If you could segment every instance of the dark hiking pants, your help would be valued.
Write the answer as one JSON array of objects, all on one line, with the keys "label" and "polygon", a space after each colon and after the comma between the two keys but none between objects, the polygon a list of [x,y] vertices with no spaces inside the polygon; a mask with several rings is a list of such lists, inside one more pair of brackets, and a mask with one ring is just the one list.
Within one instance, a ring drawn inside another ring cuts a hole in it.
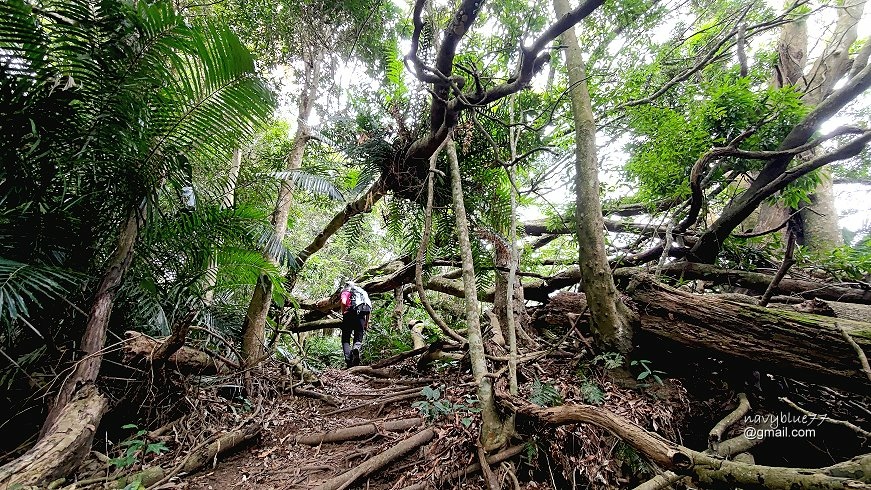
[{"label": "dark hiking pants", "polygon": [[350,310],[344,314],[341,328],[342,334],[341,339],[344,357],[347,362],[351,359],[351,352],[352,348],[350,343],[352,332],[353,334],[353,348],[360,349],[362,344],[365,323],[368,313],[358,314]]}]

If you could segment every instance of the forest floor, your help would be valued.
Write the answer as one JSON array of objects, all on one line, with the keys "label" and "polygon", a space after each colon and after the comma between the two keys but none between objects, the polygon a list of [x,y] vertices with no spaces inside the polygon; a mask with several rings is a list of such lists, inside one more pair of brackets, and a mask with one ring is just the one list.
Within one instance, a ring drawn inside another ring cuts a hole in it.
[{"label": "forest floor", "polygon": [[[326,369],[320,375],[321,385],[274,398],[258,420],[262,427],[259,440],[226,456],[218,456],[217,464],[176,480],[176,488],[203,489],[313,489],[329,481],[328,489],[404,489],[427,483],[446,488],[483,488],[475,443],[480,429],[474,397],[475,385],[466,370],[452,362],[442,370],[417,371],[411,358],[386,370],[373,370],[364,366],[350,370]],[[514,441],[493,456],[492,468],[500,479],[512,479],[514,488],[530,489],[561,488],[576,471],[590,480],[618,484],[621,464],[613,453],[619,442],[604,430],[588,425],[550,429],[517,426],[532,438]],[[687,410],[686,393],[679,382],[671,381],[659,389],[626,388],[605,373],[595,379],[602,389],[598,403],[641,424],[675,437],[679,423],[673,415]],[[581,385],[573,367],[577,359],[549,358],[521,367],[521,378],[526,380],[521,396],[551,405],[568,399],[583,400]],[[432,439],[349,483],[335,484],[344,475],[431,429]],[[376,427],[368,434],[337,443],[299,442],[304,437],[372,424]],[[417,418],[418,423],[396,430],[386,430],[384,424]]]},{"label": "forest floor", "polygon": [[[218,461],[216,466],[182,478],[189,489],[305,489],[312,488],[342,473],[355,468],[362,462],[383,452],[407,436],[421,430],[423,423],[403,431],[390,432],[379,427],[376,434],[342,442],[308,445],[297,442],[299,437],[367,424],[381,425],[386,422],[420,417],[420,412],[410,404],[421,398],[420,392],[427,382],[414,377],[376,378],[344,370],[329,368],[320,374],[322,386],[309,389],[332,398],[325,400],[287,394],[274,401],[270,409],[271,417],[263,422],[263,428],[259,442],[238,450],[230,457]],[[394,462],[386,471],[377,472],[374,479],[363,478],[350,488],[400,488],[429,469],[419,467],[425,460],[412,454]]]}]

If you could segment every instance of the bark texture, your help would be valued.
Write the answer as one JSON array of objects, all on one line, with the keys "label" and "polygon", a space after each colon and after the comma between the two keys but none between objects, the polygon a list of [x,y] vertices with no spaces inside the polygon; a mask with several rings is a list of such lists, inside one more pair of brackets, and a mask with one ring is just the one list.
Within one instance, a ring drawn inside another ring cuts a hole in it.
[{"label": "bark texture", "polygon": [[486,376],[487,368],[480,322],[480,312],[470,239],[469,224],[465,209],[459,164],[454,142],[449,138],[446,147],[450,168],[453,205],[461,256],[469,350],[471,360],[473,377],[478,385],[478,398],[481,404],[482,416],[481,443],[487,450],[502,446],[508,436],[503,429],[503,425],[495,406],[492,379]]},{"label": "bark texture", "polygon": [[91,306],[79,349],[83,355],[82,359],[76,363],[73,371],[65,380],[55,399],[40,433],[40,437],[47,436],[58,418],[60,418],[79,386],[93,382],[97,379],[102,361],[101,351],[105,345],[107,329],[113,306],[116,291],[132,261],[134,246],[138,236],[144,205],[131,211],[120,231],[115,251],[99,284]]},{"label": "bark texture", "polygon": [[[245,364],[251,366],[263,359],[265,352],[265,326],[272,298],[272,282],[262,274],[258,279],[242,325],[242,352]],[[298,107],[298,121],[292,149],[287,159],[286,171],[300,170],[307,144],[311,137],[310,130],[308,125],[314,103],[316,99],[322,60],[319,52],[315,52],[306,61],[303,92],[300,97]],[[277,248],[282,242],[287,231],[287,221],[292,203],[294,186],[291,179],[284,179],[281,183],[275,208],[271,217],[275,240],[279,242],[275,247],[268,247],[263,257],[277,265],[277,258],[269,252],[269,248]]]},{"label": "bark texture", "polygon": [[[804,101],[811,106],[818,104],[833,91],[835,84],[848,74],[851,67],[849,52],[851,47],[858,37],[857,29],[867,2],[863,0],[847,1],[838,10],[838,20],[824,51],[814,64],[808,76],[804,78],[805,92]],[[810,198],[811,204],[799,214],[802,218],[805,238],[804,244],[812,251],[823,252],[844,244],[843,238],[838,225],[838,216],[834,204],[834,195],[832,175],[830,169],[820,169],[821,181]],[[815,154],[799,157],[806,160]]]},{"label": "bark texture", "polygon": [[50,482],[66,476],[75,469],[89,452],[98,425],[108,406],[108,399],[100,393],[94,385],[88,384],[78,391],[75,398],[68,403],[45,435],[25,454],[0,468],[0,489],[23,488],[45,488]]},{"label": "bark texture", "polygon": [[[164,366],[172,368],[183,374],[211,375],[231,372],[232,367],[223,361],[212,357],[202,351],[189,347],[181,346],[169,355],[163,363]],[[126,341],[123,347],[126,362],[131,363],[142,362],[153,363],[155,356],[164,346],[167,341],[159,341],[139,332],[129,331],[126,334]]]},{"label": "bark texture", "polygon": [[[595,136],[596,128],[586,78],[585,62],[573,27],[561,34],[561,41],[568,47],[565,53],[570,87],[570,95],[575,127],[575,188],[576,192],[575,213],[579,253],[579,263],[582,279],[582,286],[587,296],[592,315],[595,338],[600,344],[624,353],[629,352],[632,346],[632,312],[622,302],[614,284],[604,245],[604,221],[602,215]],[[553,0],[554,9],[558,18],[566,16],[571,10],[568,0]]]},{"label": "bark texture", "polygon": [[[762,293],[772,282],[774,277],[767,274],[730,269],[723,269],[707,264],[684,262],[674,262],[663,267],[659,272],[663,275],[685,280],[702,280],[714,284],[745,288]],[[815,298],[833,301],[852,303],[871,303],[871,290],[855,287],[789,278],[783,278],[774,289],[774,294],[794,296],[809,299]],[[626,268],[616,270],[615,276],[622,280],[629,280],[642,269]]]},{"label": "bark texture", "polygon": [[871,323],[765,308],[718,298],[714,295],[697,295],[658,284],[647,278],[641,278],[642,283],[630,294],[641,310],[641,327],[643,331],[688,347],[713,351],[720,356],[759,366],[763,370],[827,385],[835,385],[860,393],[871,393],[871,384],[865,375],[855,351],[843,337],[839,328],[844,328],[866,352],[871,352]]}]

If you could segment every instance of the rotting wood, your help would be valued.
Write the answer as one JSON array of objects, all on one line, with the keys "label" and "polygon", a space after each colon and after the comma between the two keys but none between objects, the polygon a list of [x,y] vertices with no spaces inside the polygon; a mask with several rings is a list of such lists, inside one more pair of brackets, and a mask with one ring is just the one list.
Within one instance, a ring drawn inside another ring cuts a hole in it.
[{"label": "rotting wood", "polygon": [[383,432],[400,432],[420,425],[424,422],[422,418],[418,417],[416,418],[404,419],[366,423],[332,431],[309,434],[298,436],[295,440],[296,443],[314,446],[324,443],[331,443],[348,441],[370,436]]},{"label": "rotting wood", "polygon": [[[219,359],[216,359],[204,352],[191,347],[183,346],[169,356],[164,365],[172,368],[184,374],[193,374],[204,375],[229,373],[234,367]],[[129,331],[125,333],[126,340],[123,346],[125,359],[128,363],[139,361],[150,362],[151,356],[161,345],[161,341],[136,331]]]},{"label": "rotting wood", "polygon": [[[665,265],[661,271],[661,275],[688,280],[702,280],[716,284],[727,285],[745,288],[760,292],[764,292],[772,282],[774,277],[768,274],[721,268],[706,264],[687,262],[676,262]],[[871,303],[871,289],[788,278],[784,278],[776,286],[773,294],[799,296],[808,299],[814,298],[852,303]],[[642,270],[637,268],[622,268],[615,271],[615,277],[629,280]]]},{"label": "rotting wood", "polygon": [[722,357],[736,359],[754,364],[767,371],[812,382],[838,386],[850,391],[861,393],[871,393],[871,382],[865,375],[855,351],[842,335],[839,327],[843,327],[863,350],[871,351],[871,323],[765,308],[720,299],[713,295],[697,295],[656,283],[646,275],[629,295],[638,305],[642,331],[690,348],[715,352]]}]

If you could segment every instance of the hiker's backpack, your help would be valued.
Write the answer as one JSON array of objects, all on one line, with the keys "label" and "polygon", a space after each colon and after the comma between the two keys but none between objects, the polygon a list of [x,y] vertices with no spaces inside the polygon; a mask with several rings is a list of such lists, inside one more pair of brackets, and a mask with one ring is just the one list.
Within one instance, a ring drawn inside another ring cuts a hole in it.
[{"label": "hiker's backpack", "polygon": [[350,309],[357,314],[367,313],[371,312],[372,308],[371,300],[365,290],[357,286],[353,286],[350,291],[351,292],[350,299]]}]

